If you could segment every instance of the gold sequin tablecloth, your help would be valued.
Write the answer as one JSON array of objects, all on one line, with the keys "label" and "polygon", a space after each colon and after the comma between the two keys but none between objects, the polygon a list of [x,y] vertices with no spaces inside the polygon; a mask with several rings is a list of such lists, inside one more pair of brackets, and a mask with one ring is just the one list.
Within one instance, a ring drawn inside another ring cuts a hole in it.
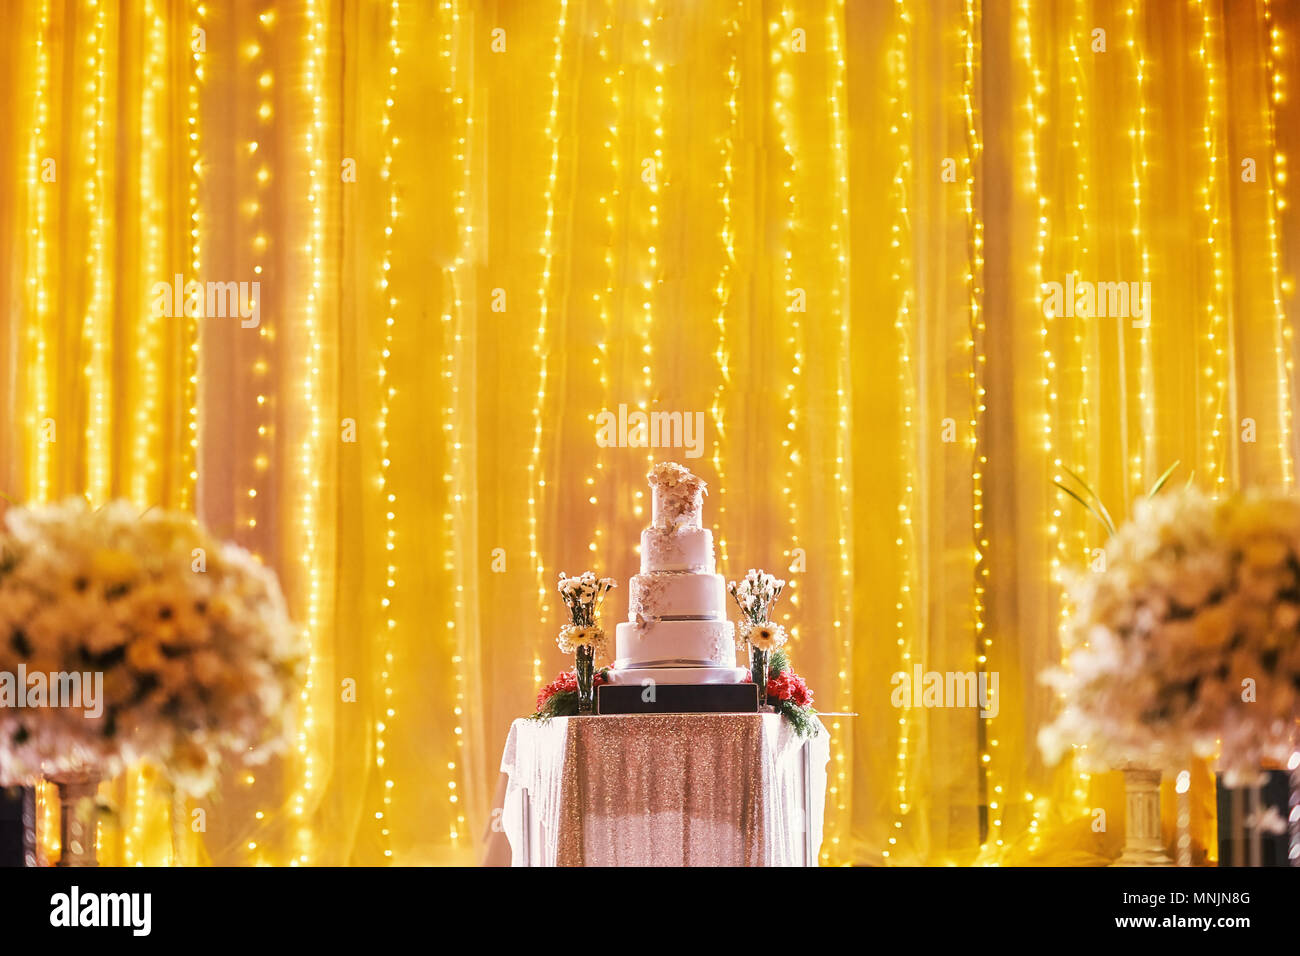
[{"label": "gold sequin tablecloth", "polygon": [[507,780],[499,814],[514,866],[558,865],[750,866],[816,865],[821,843],[829,743],[826,729],[811,739],[800,739],[785,720],[776,714],[658,714],[557,718],[548,721],[516,720],[511,727],[500,767]]}]

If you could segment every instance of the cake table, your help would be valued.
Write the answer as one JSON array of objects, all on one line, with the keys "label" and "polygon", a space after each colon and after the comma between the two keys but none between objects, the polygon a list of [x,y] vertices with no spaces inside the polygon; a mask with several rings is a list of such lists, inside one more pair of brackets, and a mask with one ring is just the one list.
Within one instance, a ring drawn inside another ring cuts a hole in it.
[{"label": "cake table", "polygon": [[514,720],[505,747],[494,829],[506,837],[514,866],[580,865],[597,866],[780,866],[817,865],[822,837],[829,741],[826,729],[812,738],[800,738],[778,714],[638,714]]}]

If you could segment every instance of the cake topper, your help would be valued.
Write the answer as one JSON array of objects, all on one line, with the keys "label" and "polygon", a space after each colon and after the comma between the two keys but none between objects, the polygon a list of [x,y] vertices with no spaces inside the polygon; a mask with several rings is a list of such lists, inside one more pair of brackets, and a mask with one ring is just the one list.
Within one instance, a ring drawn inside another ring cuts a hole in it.
[{"label": "cake topper", "polygon": [[706,483],[677,462],[658,462],[647,475],[653,493],[652,514],[652,525],[659,528],[672,529],[686,525],[700,527],[703,497],[707,492]]}]

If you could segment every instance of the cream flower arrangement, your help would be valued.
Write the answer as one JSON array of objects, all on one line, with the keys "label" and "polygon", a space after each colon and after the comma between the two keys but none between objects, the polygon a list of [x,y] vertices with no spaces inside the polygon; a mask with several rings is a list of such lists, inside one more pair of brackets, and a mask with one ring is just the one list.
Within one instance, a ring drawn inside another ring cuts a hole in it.
[{"label": "cream flower arrangement", "polygon": [[617,585],[613,578],[597,578],[593,572],[588,571],[574,578],[560,572],[558,589],[569,613],[571,622],[562,628],[557,638],[557,646],[566,654],[574,653],[580,647],[589,647],[597,656],[603,652],[605,639],[603,629],[597,625],[599,610],[606,594]]},{"label": "cream flower arrangement", "polygon": [[1067,652],[1063,666],[1048,673],[1048,679],[1062,694],[1064,706],[1057,720],[1040,733],[1040,743],[1051,760],[1078,743],[1084,766],[1177,768],[1191,756],[1219,755],[1219,766],[1234,777],[1257,770],[1264,759],[1285,759],[1293,746],[1300,709],[1300,501],[1291,496],[1244,495],[1217,502],[1190,488],[1137,502],[1132,520],[1119,527],[1106,547],[1104,571],[1072,575],[1066,584],[1074,610],[1067,626]]},{"label": "cream flower arrangement", "polygon": [[78,498],[59,505],[9,508],[0,537],[0,674],[67,673],[103,675],[97,716],[80,707],[0,708],[0,784],[27,783],[41,775],[90,772],[110,777],[137,760],[156,763],[183,792],[199,796],[211,790],[224,762],[256,762],[284,744],[282,720],[296,688],[300,643],[274,574],[242,549],[213,539],[187,515],[152,509],[141,515],[133,505],[119,501],[94,510]]},{"label": "cream flower arrangement", "polygon": [[743,639],[748,641],[752,646],[764,651],[770,651],[785,644],[788,636],[782,626],[769,623],[756,624],[747,621],[741,623],[740,632]]},{"label": "cream flower arrangement", "polygon": [[787,582],[759,569],[750,569],[744,578],[737,582],[729,583],[728,590],[744,616],[738,629],[741,638],[760,650],[769,651],[786,644],[787,636],[784,628],[769,622],[771,611]]}]

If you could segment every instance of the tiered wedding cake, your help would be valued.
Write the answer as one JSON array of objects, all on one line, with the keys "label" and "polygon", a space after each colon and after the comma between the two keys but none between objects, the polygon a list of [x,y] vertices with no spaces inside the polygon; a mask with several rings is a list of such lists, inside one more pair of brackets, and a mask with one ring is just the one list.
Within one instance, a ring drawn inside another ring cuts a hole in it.
[{"label": "tiered wedding cake", "polygon": [[641,573],[630,578],[629,620],[616,625],[615,658],[609,681],[616,684],[639,684],[645,681],[670,684],[737,683],[745,679],[746,669],[737,667],[733,624],[726,619],[726,591],[723,577],[716,573],[711,531],[702,527],[701,518],[705,483],[680,464],[665,462],[657,464],[648,476],[653,496],[651,525],[641,532]]}]

